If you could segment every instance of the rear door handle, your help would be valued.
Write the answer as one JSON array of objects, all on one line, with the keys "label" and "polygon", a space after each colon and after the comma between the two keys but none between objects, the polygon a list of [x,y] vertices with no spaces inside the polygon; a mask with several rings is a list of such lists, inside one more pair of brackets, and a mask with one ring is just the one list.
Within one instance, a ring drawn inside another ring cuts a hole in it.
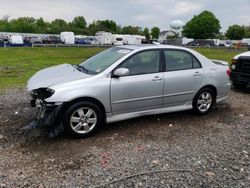
[{"label": "rear door handle", "polygon": [[158,81],[163,80],[163,78],[159,76],[155,76],[152,80],[153,81]]},{"label": "rear door handle", "polygon": [[199,72],[196,72],[195,71],[194,76],[200,76],[203,75]]}]

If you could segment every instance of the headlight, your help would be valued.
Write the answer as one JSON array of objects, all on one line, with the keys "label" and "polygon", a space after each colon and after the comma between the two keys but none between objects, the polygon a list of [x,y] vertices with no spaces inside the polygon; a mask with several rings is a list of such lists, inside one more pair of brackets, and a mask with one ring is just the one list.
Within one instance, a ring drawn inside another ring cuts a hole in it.
[{"label": "headlight", "polygon": [[47,88],[38,88],[40,89],[33,90],[33,95],[35,95],[37,99],[45,99],[51,97],[53,95],[55,91],[53,89]]}]

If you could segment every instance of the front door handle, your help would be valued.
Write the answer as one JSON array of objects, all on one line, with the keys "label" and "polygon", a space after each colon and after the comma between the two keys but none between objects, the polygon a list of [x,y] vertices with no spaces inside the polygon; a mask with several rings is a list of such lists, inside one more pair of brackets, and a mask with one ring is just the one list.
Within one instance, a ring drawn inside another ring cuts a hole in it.
[{"label": "front door handle", "polygon": [[194,73],[194,76],[201,76],[202,74],[201,73],[197,71],[197,72]]},{"label": "front door handle", "polygon": [[158,81],[163,80],[163,78],[159,76],[155,76],[152,80],[153,81]]}]

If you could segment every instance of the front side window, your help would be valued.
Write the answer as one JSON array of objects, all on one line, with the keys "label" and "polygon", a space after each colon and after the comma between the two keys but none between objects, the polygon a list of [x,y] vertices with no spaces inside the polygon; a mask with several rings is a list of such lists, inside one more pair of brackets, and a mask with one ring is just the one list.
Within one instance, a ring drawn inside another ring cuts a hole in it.
[{"label": "front side window", "polygon": [[147,51],[141,52],[133,56],[125,61],[120,67],[121,68],[125,68],[129,69],[129,74],[132,75],[148,74],[153,73],[159,72],[160,58],[160,52],[156,50],[152,51]]},{"label": "front side window", "polygon": [[78,66],[80,66],[84,67],[85,70],[93,74],[97,74],[103,71],[114,63],[119,59],[126,55],[127,54],[133,50],[123,48],[115,47],[114,47],[103,51],[104,52],[99,53],[96,55],[85,61]]},{"label": "front side window", "polygon": [[168,71],[172,71],[183,70],[201,68],[201,66],[197,59],[193,57],[194,56],[189,53],[184,51],[176,50],[166,50],[164,51],[166,66],[166,70]]}]

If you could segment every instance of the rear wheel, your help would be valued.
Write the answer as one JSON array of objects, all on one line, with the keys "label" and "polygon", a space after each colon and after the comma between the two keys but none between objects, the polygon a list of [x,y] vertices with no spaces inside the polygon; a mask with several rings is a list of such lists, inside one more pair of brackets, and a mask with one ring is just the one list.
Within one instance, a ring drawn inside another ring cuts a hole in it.
[{"label": "rear wheel", "polygon": [[65,113],[64,119],[63,121],[64,127],[67,133],[75,137],[82,138],[89,136],[95,133],[98,129],[103,123],[103,116],[101,110],[98,105],[95,104],[91,102],[84,101],[82,102],[78,102],[74,104],[67,109]]},{"label": "rear wheel", "polygon": [[204,114],[208,113],[211,109],[213,105],[215,102],[215,95],[213,91],[209,88],[203,88],[205,89],[201,89],[196,95],[193,101],[193,108],[196,113],[200,114]]}]

